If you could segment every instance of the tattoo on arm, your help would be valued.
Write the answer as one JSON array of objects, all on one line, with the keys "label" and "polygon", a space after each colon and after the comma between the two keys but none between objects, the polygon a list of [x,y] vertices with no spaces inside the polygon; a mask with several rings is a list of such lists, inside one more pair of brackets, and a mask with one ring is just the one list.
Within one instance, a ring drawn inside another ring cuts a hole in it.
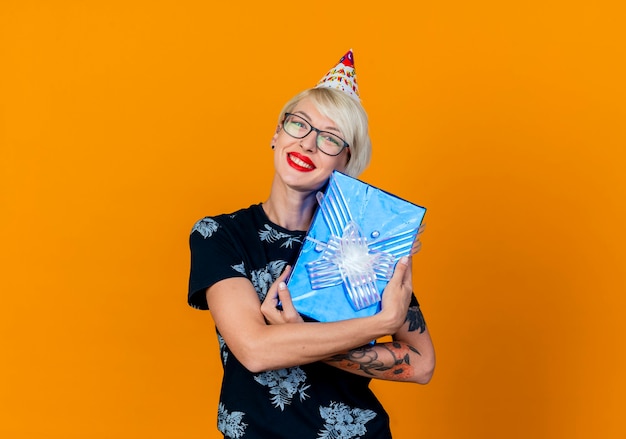
[{"label": "tattoo on arm", "polygon": [[411,332],[418,330],[422,333],[425,331],[426,327],[425,320],[419,306],[410,306],[407,315],[406,319],[409,323],[408,331]]},{"label": "tattoo on arm", "polygon": [[[347,369],[357,370],[369,376],[398,380],[411,375],[410,351],[418,355],[421,355],[418,350],[404,343],[394,342],[381,344],[372,346],[365,346],[352,350],[347,353],[333,356],[329,361],[340,363]],[[391,355],[392,362],[387,361],[387,365],[379,356],[379,349],[386,351]]]}]

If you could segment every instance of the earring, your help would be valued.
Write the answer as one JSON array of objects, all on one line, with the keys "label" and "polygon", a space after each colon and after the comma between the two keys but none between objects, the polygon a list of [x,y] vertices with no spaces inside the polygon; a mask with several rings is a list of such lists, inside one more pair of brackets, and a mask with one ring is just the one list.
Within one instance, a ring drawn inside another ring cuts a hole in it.
[{"label": "earring", "polygon": [[273,150],[275,149],[275,145],[272,144],[271,147],[272,151]]}]

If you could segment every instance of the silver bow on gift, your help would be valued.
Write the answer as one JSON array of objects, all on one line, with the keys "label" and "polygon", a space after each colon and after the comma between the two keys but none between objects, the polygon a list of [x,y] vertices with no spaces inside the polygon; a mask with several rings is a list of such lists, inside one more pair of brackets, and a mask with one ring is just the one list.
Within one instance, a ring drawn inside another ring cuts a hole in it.
[{"label": "silver bow on gift", "polygon": [[[375,304],[381,301],[381,295],[377,286],[377,280],[391,280],[395,263],[399,258],[410,253],[416,230],[410,230],[382,239],[368,242],[368,238],[364,236],[359,226],[353,219],[342,191],[332,178],[325,195],[317,193],[320,211],[330,231],[330,237],[326,243],[307,237],[317,244],[316,249],[322,252],[319,258],[305,265],[313,289],[327,288],[343,283],[346,294],[351,305],[357,311]],[[376,239],[380,233],[374,230],[370,235]]]}]

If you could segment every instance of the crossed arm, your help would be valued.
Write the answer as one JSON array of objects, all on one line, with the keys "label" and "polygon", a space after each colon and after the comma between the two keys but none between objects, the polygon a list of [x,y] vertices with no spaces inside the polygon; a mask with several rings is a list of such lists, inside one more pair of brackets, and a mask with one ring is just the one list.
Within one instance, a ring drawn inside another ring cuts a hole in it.
[{"label": "crossed arm", "polygon": [[419,306],[416,305],[409,307],[406,324],[394,335],[392,341],[370,345],[368,344],[331,357],[325,361],[329,364],[344,370],[367,377],[395,381],[407,381],[425,384],[430,381],[435,367],[435,355],[431,339]]},{"label": "crossed arm", "polygon": [[[271,287],[265,300],[261,304],[251,283],[245,278],[226,279],[215,284],[206,291],[207,301],[217,327],[232,352],[244,366],[253,372],[290,367],[317,361],[324,361],[333,366],[360,375],[384,379],[425,383],[430,379],[434,365],[434,354],[428,333],[418,308],[409,307],[412,291],[410,259],[398,264],[383,296],[382,311],[373,316],[336,322],[324,323],[304,322],[291,303],[289,292],[284,283],[289,271],[284,272]],[[392,335],[393,341],[372,346],[368,345],[369,341]],[[276,307],[277,301],[282,301],[282,310]]]},{"label": "crossed arm", "polygon": [[[413,300],[407,310],[405,319],[398,331],[392,334],[392,341],[373,344],[368,343],[328,357],[323,360],[330,365],[352,373],[371,378],[398,381],[407,381],[425,384],[429,382],[433,374],[435,363],[435,357],[433,345],[422,313],[417,302]],[[274,296],[268,295],[261,308],[266,320],[272,324],[277,324],[301,322],[301,318],[293,306],[288,292],[283,284],[279,284],[277,292]],[[410,266],[405,274],[407,284],[411,284],[411,271]],[[277,310],[276,306],[279,300],[282,304],[282,310]],[[393,290],[393,283],[388,290]]]}]

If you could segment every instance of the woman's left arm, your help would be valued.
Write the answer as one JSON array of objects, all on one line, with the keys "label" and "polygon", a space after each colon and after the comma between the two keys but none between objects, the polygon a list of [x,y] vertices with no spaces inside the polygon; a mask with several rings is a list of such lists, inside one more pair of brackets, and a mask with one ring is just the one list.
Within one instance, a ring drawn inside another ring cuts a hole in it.
[{"label": "woman's left arm", "polygon": [[413,297],[405,323],[402,327],[393,337],[392,341],[363,346],[332,357],[326,360],[327,364],[355,374],[367,377],[387,380],[413,382],[426,385],[430,380],[434,371],[435,363],[435,354],[431,338],[417,300]]}]

